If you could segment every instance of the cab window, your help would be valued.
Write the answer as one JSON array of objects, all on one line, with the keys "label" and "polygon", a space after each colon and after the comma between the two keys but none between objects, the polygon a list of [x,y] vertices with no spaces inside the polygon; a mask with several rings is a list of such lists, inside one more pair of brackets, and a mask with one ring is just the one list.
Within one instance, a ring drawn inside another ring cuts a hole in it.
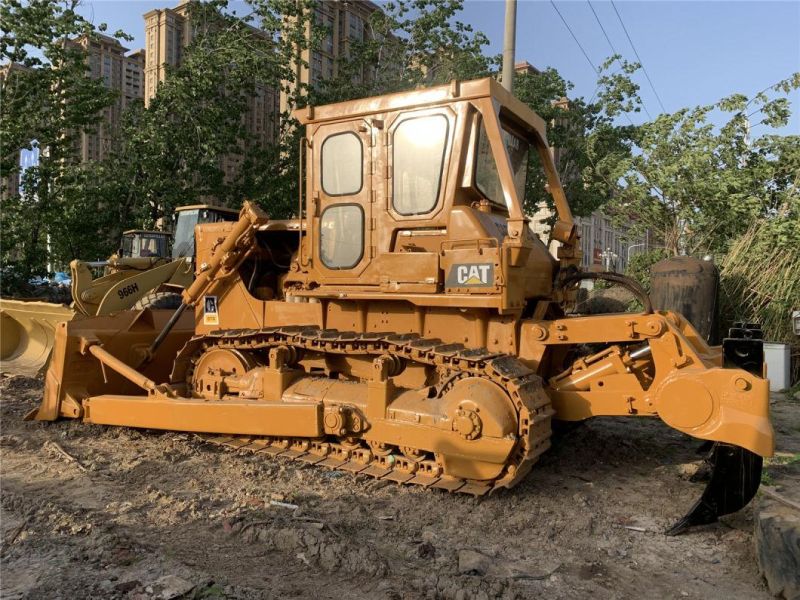
[{"label": "cab window", "polygon": [[172,259],[183,257],[194,257],[194,230],[200,219],[200,210],[188,210],[177,212],[177,220],[172,251]]},{"label": "cab window", "polygon": [[492,151],[484,125],[481,123],[478,138],[478,146],[476,162],[475,179],[476,186],[481,193],[490,201],[505,207],[502,187]]},{"label": "cab window", "polygon": [[362,169],[363,163],[363,151],[361,139],[353,131],[328,136],[323,143],[321,153],[322,189],[329,196],[356,195],[361,190],[363,177]]},{"label": "cab window", "polygon": [[324,265],[329,269],[349,269],[359,263],[363,255],[364,245],[364,212],[360,205],[354,204],[338,204],[326,208],[321,215],[319,240],[320,248],[320,257]]},{"label": "cab window", "polygon": [[528,165],[529,145],[527,141],[507,129],[503,128],[502,135],[505,147],[509,156],[510,164],[518,199],[520,203],[524,202]]},{"label": "cab window", "polygon": [[154,257],[164,257],[168,256],[166,249],[167,243],[166,237],[162,235],[149,235],[145,233],[135,233],[126,235],[122,238],[122,256],[135,258]]},{"label": "cab window", "polygon": [[402,215],[416,215],[428,213],[436,206],[440,188],[448,133],[448,119],[442,114],[410,118],[401,122],[395,130],[393,138],[393,209]]},{"label": "cab window", "polygon": [[[483,122],[482,122],[479,130],[476,172],[476,187],[487,199],[504,207],[505,205],[502,187],[494,158]],[[527,173],[529,145],[526,141],[503,127],[502,132],[502,138],[510,160],[510,165],[519,202],[524,202]]]},{"label": "cab window", "polygon": [[[164,257],[168,256],[166,249],[166,237],[162,235],[155,235],[141,234],[138,238],[139,242],[138,255],[140,257]],[[136,245],[134,241],[134,247]]]}]

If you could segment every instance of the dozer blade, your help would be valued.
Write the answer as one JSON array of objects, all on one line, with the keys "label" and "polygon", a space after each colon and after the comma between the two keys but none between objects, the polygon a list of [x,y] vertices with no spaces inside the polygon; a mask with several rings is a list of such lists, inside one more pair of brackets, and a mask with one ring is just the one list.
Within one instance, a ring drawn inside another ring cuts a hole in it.
[{"label": "dozer blade", "polygon": [[35,377],[41,373],[53,349],[56,325],[60,322],[72,320],[77,312],[65,305],[34,301],[0,299],[0,372]]},{"label": "dozer blade", "polygon": [[763,461],[762,457],[738,446],[727,444],[715,443],[708,460],[712,469],[710,479],[702,496],[684,517],[666,531],[666,535],[674,536],[681,533],[693,526],[714,523],[720,516],[738,511],[750,502],[759,487]]},{"label": "dozer blade", "polygon": [[[144,400],[142,388],[110,368],[106,367],[87,350],[91,345],[96,345],[129,367],[140,365],[144,356],[156,335],[163,330],[174,311],[145,309],[121,311],[111,316],[80,317],[59,325],[55,331],[55,344],[45,377],[44,395],[40,406],[26,416],[26,420],[55,420],[60,417],[75,418],[87,417],[82,401],[92,396],[109,395],[133,395]],[[152,359],[140,368],[144,378],[157,382],[168,382],[174,358],[194,332],[194,315],[186,311]],[[117,413],[114,418],[122,418]]]}]

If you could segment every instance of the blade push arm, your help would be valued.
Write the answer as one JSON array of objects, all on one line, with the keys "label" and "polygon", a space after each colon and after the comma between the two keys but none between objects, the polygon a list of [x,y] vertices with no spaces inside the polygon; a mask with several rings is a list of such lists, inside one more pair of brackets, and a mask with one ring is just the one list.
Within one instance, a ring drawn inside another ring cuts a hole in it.
[{"label": "blade push arm", "polygon": [[146,353],[145,362],[149,361],[187,307],[194,306],[213,284],[233,274],[244,259],[252,252],[255,242],[254,237],[256,228],[269,220],[269,216],[252,201],[245,201],[238,220],[230,232],[215,249],[209,262],[199,265],[195,280],[182,294],[183,301],[160,333],[153,342]]},{"label": "blade push arm", "polygon": [[194,306],[213,284],[232,275],[244,259],[251,253],[255,246],[254,238],[257,227],[266,223],[270,219],[263,210],[251,201],[246,201],[240,213],[240,217],[230,232],[214,250],[210,262],[199,265],[195,280],[182,294],[184,305]]}]

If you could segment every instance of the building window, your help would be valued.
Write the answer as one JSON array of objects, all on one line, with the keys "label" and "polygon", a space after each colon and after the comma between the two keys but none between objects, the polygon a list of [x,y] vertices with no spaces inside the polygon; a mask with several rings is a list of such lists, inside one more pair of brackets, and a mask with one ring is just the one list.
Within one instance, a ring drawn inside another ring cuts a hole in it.
[{"label": "building window", "polygon": [[443,114],[405,119],[399,124],[393,135],[393,208],[402,215],[416,215],[428,213],[436,206],[441,182],[448,131],[448,120]]},{"label": "building window", "polygon": [[325,193],[331,196],[353,195],[359,192],[362,187],[363,150],[361,140],[355,133],[345,132],[327,137],[323,143],[321,153],[322,188]]},{"label": "building window", "polygon": [[322,45],[323,50],[329,53],[333,54],[334,42],[334,18],[331,16],[326,16],[323,23],[326,29],[326,34],[324,39]]},{"label": "building window", "polygon": [[329,207],[323,211],[320,221],[320,232],[319,236],[320,250],[320,257],[324,265],[330,269],[350,269],[359,263],[363,255],[364,229],[364,213],[362,207],[357,204],[340,204]]},{"label": "building window", "polygon": [[363,33],[364,23],[362,19],[357,15],[350,14],[349,19],[349,35],[350,39],[359,40],[359,41],[363,40]]}]

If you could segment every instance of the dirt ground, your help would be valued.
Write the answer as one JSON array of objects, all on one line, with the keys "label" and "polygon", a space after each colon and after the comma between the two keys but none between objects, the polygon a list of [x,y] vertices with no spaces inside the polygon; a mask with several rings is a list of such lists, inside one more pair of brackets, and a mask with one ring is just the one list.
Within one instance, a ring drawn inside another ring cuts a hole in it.
[{"label": "dirt ground", "polygon": [[[689,480],[700,461],[696,442],[652,420],[594,420],[562,436],[518,488],[480,499],[388,483],[282,460],[214,447],[191,435],[85,425],[71,421],[52,423],[22,422],[23,415],[39,403],[42,382],[14,376],[0,381],[2,418],[0,595],[5,600],[17,598],[454,598],[622,598],[633,597],[754,599],[770,597],[754,560],[752,508],[680,537],[667,537],[661,532],[684,512],[701,493],[704,485]],[[773,399],[779,450],[800,453],[800,404],[781,395]]]}]

